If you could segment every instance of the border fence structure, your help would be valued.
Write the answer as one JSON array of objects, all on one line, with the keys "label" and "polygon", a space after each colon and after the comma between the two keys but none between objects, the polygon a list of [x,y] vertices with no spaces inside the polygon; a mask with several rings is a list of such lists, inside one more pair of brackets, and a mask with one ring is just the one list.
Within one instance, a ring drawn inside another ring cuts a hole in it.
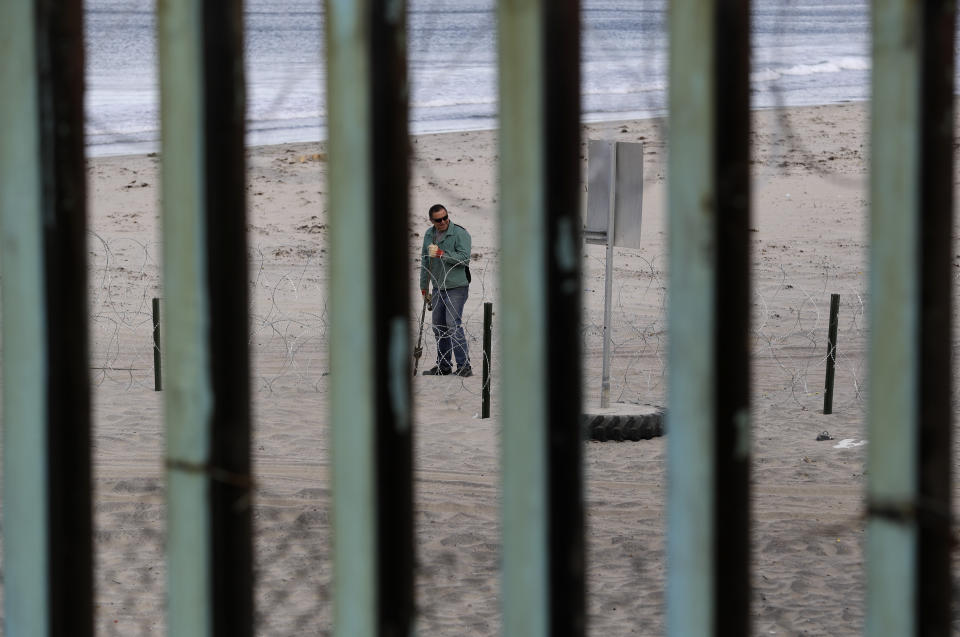
[{"label": "border fence structure", "polygon": [[[93,634],[90,409],[87,352],[83,124],[82,1],[11,0],[0,5],[0,121],[0,227],[2,272],[5,634],[11,637]],[[168,510],[168,631],[172,636],[251,635],[253,630],[249,370],[244,182],[242,3],[161,2],[158,19],[163,123],[163,212]],[[955,1],[874,0],[871,188],[871,309],[866,633],[872,636],[934,635],[948,632],[952,616],[950,402],[952,158]],[[750,634],[748,297],[749,293],[749,0],[672,0],[670,23],[670,249],[667,632],[671,635]],[[501,125],[501,223],[502,287],[502,344],[503,632],[510,636],[585,635],[584,518],[581,429],[580,327],[579,194],[579,1],[501,0],[498,4]],[[330,137],[331,347],[335,634],[347,636],[408,635],[415,631],[411,404],[405,254],[407,173],[405,2],[326,0]],[[387,226],[377,247],[386,276],[350,252],[351,238],[373,223]]]}]

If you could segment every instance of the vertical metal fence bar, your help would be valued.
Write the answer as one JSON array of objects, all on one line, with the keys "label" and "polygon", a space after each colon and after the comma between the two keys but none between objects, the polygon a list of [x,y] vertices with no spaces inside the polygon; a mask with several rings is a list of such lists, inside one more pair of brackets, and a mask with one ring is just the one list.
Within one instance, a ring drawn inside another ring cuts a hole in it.
[{"label": "vertical metal fence bar", "polygon": [[341,637],[370,637],[377,632],[377,611],[375,475],[375,409],[377,394],[374,384],[373,319],[373,261],[368,254],[357,255],[356,237],[368,235],[373,222],[370,115],[369,2],[356,0],[326,0],[327,87],[329,144],[330,290],[331,325],[330,330],[331,399],[334,554],[334,632]]},{"label": "vertical metal fence bar", "polygon": [[667,634],[681,636],[712,634],[714,615],[714,545],[713,536],[714,494],[714,386],[716,194],[714,184],[715,138],[714,107],[714,2],[710,0],[674,0],[670,9],[670,47],[669,232],[670,266],[669,329],[670,337],[668,407],[669,429],[668,445]]},{"label": "vertical metal fence bar", "polygon": [[46,397],[47,350],[43,279],[41,176],[34,4],[33,0],[10,0],[0,4],[0,121],[5,128],[0,140],[0,266],[2,273],[3,407],[3,475],[4,633],[9,637],[45,637],[49,635],[47,470]]},{"label": "vertical metal fence bar", "polygon": [[750,0],[718,0],[716,4],[715,42],[716,108],[715,174],[717,199],[716,224],[716,268],[714,381],[715,385],[715,485],[714,549],[715,635],[750,635],[750,449],[751,445],[750,318],[751,281],[750,270]]},{"label": "vertical metal fence bar", "polygon": [[243,0],[203,2],[204,110],[205,146],[218,152],[205,154],[206,285],[209,292],[210,358],[213,399],[209,480],[211,527],[213,633],[221,637],[250,637],[254,632],[254,618],[252,527],[251,426],[249,376],[248,281],[244,134],[245,128],[245,91],[243,65]]},{"label": "vertical metal fence bar", "polygon": [[867,634],[873,636],[907,636],[915,630],[916,569],[916,500],[917,376],[918,252],[918,146],[919,140],[920,4],[911,0],[873,0],[873,52],[871,154],[871,298],[869,422],[867,565]]},{"label": "vertical metal fence bar", "polygon": [[402,0],[372,0],[370,38],[372,145],[372,219],[376,229],[373,248],[377,258],[371,282],[374,299],[374,340],[381,364],[375,365],[373,378],[377,396],[376,419],[378,610],[379,634],[399,637],[410,635],[414,625],[413,438],[411,423],[411,402],[409,316],[410,310],[408,270],[409,250],[405,237],[409,237],[409,150],[406,54],[406,3]]},{"label": "vertical metal fence bar", "polygon": [[545,132],[544,147],[546,243],[544,256],[547,281],[547,369],[556,370],[547,387],[549,520],[550,635],[583,636],[586,632],[582,438],[580,416],[582,412],[580,331],[581,325],[581,271],[580,122],[580,0],[555,0],[544,4],[544,59],[552,62],[545,66]]},{"label": "vertical metal fence bar", "polygon": [[920,238],[921,254],[919,398],[918,488],[919,503],[917,634],[923,637],[945,635],[951,632],[954,589],[951,573],[952,537],[952,482],[953,416],[951,395],[953,379],[951,338],[953,321],[952,295],[953,261],[952,245],[954,216],[953,177],[956,0],[932,0],[923,4],[922,99],[920,168],[921,200]]},{"label": "vertical metal fence bar", "polygon": [[93,634],[93,568],[90,395],[87,321],[86,230],[86,168],[84,154],[84,66],[83,11],[81,0],[37,1],[37,49],[40,131],[41,183],[43,195],[47,352],[48,475],[50,568],[50,634],[83,637]]},{"label": "vertical metal fence bar", "polygon": [[165,334],[168,373],[165,394],[167,441],[168,505],[168,634],[178,637],[199,637],[213,634],[211,606],[210,499],[207,471],[210,455],[210,426],[214,401],[209,373],[209,319],[205,249],[204,121],[202,36],[203,16],[201,0],[168,0],[159,4],[158,23],[162,129],[162,179]]},{"label": "vertical metal fence bar", "polygon": [[539,0],[502,0],[498,3],[500,122],[500,173],[501,307],[506,309],[501,320],[502,400],[503,569],[502,582],[503,630],[506,637],[546,637],[549,629],[547,542],[547,422],[546,321],[545,222],[543,114],[542,78],[545,71],[542,42],[543,8]]}]

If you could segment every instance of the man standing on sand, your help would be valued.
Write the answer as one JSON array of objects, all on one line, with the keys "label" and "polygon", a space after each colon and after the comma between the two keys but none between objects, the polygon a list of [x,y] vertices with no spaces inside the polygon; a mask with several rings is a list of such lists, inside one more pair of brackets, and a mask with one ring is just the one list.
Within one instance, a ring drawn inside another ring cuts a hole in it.
[{"label": "man standing on sand", "polygon": [[[433,285],[432,306],[432,317],[433,329],[437,342],[437,364],[431,369],[424,371],[422,375],[446,375],[455,374],[462,377],[472,376],[472,372],[467,343],[461,323],[463,310],[467,298],[470,279],[469,263],[471,252],[471,237],[464,228],[450,222],[449,213],[443,205],[435,204],[429,210],[428,215],[432,225],[425,233],[421,255],[420,286],[422,295],[427,296],[429,283]],[[453,371],[452,364],[456,359],[457,371]]]}]

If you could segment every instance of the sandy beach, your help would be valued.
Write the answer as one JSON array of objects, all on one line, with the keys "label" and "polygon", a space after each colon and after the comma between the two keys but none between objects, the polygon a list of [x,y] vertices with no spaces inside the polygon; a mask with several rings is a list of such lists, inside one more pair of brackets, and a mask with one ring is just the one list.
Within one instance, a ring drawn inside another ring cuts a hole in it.
[{"label": "sandy beach", "polygon": [[[857,635],[864,629],[863,514],[867,315],[867,104],[846,104],[755,112],[753,139],[753,585],[753,621],[756,635]],[[258,635],[328,634],[331,628],[326,272],[326,149],[323,143],[251,148],[248,187],[255,444]],[[91,293],[98,635],[164,635],[164,516],[162,396],[153,389],[150,303],[160,292],[159,158],[136,156],[92,159],[89,164]],[[492,418],[479,419],[481,378],[416,378],[415,397],[418,634],[455,637],[499,635],[499,413],[495,349]],[[666,437],[640,442],[585,442],[589,631],[596,636],[658,635],[664,632]],[[583,138],[645,142],[643,248],[615,250],[612,399],[618,403],[666,405],[667,293],[666,147],[664,122],[649,120],[585,125]],[[415,338],[420,305],[415,268],[429,205],[440,201],[473,236],[473,280],[466,308],[466,327],[474,359],[479,362],[484,302],[498,303],[497,133],[481,131],[419,136],[414,141],[410,234],[411,331]],[[583,246],[585,410],[599,405],[604,257],[602,245]],[[822,415],[830,293],[841,294],[834,414]],[[436,355],[432,337],[425,330],[425,369]],[[833,440],[815,440],[825,430]]]}]

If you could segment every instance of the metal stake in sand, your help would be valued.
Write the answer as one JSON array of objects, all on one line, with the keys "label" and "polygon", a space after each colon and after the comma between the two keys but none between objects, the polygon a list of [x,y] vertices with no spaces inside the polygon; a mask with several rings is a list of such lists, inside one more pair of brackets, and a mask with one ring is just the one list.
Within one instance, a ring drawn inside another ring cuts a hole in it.
[{"label": "metal stake in sand", "polygon": [[159,298],[152,298],[152,305],[153,331],[154,349],[153,353],[154,363],[155,385],[155,391],[162,391],[161,360],[161,348],[160,325],[160,302]]},{"label": "metal stake in sand", "polygon": [[832,414],[832,409],[836,355],[836,349],[838,325],[839,294],[831,294],[831,298],[829,320],[828,343],[828,350],[826,366],[825,391],[823,413],[826,415]]},{"label": "metal stake in sand", "polygon": [[490,374],[492,330],[492,303],[486,302],[484,306],[483,341],[482,391],[481,395],[482,401],[481,414],[481,418],[489,418],[490,414]]}]

